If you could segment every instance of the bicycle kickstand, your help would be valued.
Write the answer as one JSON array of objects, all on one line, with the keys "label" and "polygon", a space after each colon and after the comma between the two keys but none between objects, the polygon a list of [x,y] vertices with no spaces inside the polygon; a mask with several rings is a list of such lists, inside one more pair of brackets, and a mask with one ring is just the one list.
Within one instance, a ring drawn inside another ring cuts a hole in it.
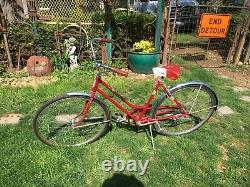
[{"label": "bicycle kickstand", "polygon": [[149,125],[150,135],[152,147],[155,152],[155,146],[153,136],[152,129],[152,125]]}]

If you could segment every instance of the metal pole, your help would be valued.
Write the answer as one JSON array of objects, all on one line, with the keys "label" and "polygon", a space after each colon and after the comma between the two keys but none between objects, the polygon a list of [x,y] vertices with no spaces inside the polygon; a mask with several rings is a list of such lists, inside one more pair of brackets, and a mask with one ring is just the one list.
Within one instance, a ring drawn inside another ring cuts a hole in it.
[{"label": "metal pole", "polygon": [[[110,0],[104,0],[105,8],[105,34],[106,38],[111,39],[112,37],[112,24],[111,26],[112,20],[112,1]],[[107,49],[107,52],[108,62],[111,62],[112,54],[112,45],[111,43],[107,43],[106,45]]]},{"label": "metal pole", "polygon": [[158,1],[157,12],[156,25],[155,40],[155,47],[156,51],[160,51],[161,47],[161,37],[162,25],[163,15],[165,4],[165,0],[160,0]]}]

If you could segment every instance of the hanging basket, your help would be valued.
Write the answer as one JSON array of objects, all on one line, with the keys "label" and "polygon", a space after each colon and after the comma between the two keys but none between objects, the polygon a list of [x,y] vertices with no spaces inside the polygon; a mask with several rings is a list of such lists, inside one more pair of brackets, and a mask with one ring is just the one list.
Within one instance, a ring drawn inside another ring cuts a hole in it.
[{"label": "hanging basket", "polygon": [[158,52],[145,53],[139,52],[129,52],[128,55],[128,62],[129,66],[133,72],[138,73],[145,74],[149,74],[153,73],[152,68],[157,66],[159,63],[161,58],[161,54],[158,50]]}]

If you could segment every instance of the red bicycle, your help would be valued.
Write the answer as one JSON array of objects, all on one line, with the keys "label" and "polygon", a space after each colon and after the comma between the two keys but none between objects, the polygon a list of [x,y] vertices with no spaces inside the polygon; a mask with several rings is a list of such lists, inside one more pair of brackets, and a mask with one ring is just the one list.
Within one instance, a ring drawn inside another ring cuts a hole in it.
[{"label": "red bicycle", "polygon": [[[100,42],[105,45],[106,42],[111,42],[111,40],[103,38],[96,38],[91,40],[90,44],[92,51],[95,65],[98,70],[94,83],[89,94],[85,93],[67,93],[66,95],[54,98],[45,103],[36,113],[33,122],[33,128],[36,135],[42,142],[48,145],[61,146],[77,146],[92,143],[104,135],[109,131],[109,127],[112,121],[121,122],[125,121],[129,122],[134,121],[129,125],[134,125],[138,127],[148,127],[154,148],[152,130],[162,135],[180,135],[189,133],[196,130],[206,123],[218,106],[218,100],[214,91],[207,85],[198,81],[187,82],[182,84],[177,85],[169,89],[164,83],[163,78],[175,79],[179,77],[180,73],[180,68],[176,65],[154,68],[154,72],[156,83],[152,92],[144,105],[137,105],[133,104],[127,100],[120,94],[114,90],[109,84],[102,79],[102,75],[100,70],[104,69],[126,77],[128,73],[120,69],[114,68],[97,61],[96,52],[94,45],[95,42]],[[106,103],[101,98],[96,95],[98,93],[122,112],[121,116],[117,118],[113,117]],[[118,98],[115,100],[99,86],[101,85]],[[155,99],[156,94],[160,88],[164,91],[159,98]],[[117,99],[121,100],[118,103]]]}]

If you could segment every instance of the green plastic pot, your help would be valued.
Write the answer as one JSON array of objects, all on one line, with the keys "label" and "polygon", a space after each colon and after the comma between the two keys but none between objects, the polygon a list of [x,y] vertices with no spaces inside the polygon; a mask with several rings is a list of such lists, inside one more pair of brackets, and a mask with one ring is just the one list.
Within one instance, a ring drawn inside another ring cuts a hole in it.
[{"label": "green plastic pot", "polygon": [[150,74],[153,72],[152,69],[152,68],[157,66],[159,64],[161,56],[160,52],[143,53],[141,52],[129,52],[128,55],[128,63],[132,71],[137,73],[146,74]]}]

